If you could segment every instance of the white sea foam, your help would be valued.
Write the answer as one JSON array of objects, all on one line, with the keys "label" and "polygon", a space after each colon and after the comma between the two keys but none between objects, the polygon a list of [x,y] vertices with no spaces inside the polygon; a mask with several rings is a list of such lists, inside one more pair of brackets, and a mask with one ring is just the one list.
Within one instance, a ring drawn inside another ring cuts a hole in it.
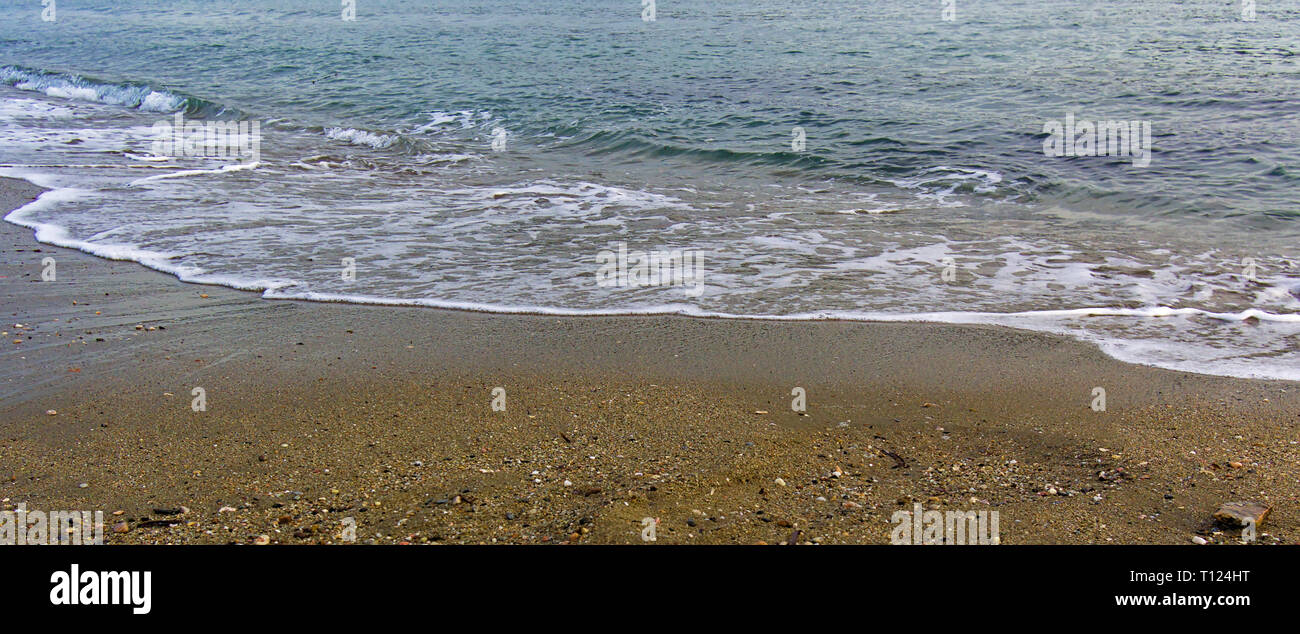
[{"label": "white sea foam", "polygon": [[75,116],[76,112],[73,108],[34,99],[2,99],[0,103],[0,119],[9,120],[22,118],[69,119]]},{"label": "white sea foam", "polygon": [[224,165],[220,167],[211,169],[197,169],[183,170],[150,176],[134,180],[128,183],[129,186],[136,186],[145,183],[159,180],[228,173],[258,168],[259,162],[249,162]]},{"label": "white sea foam", "polygon": [[[32,218],[40,212],[51,209],[61,204],[88,199],[94,196],[94,191],[68,187],[44,191],[36,200],[10,212],[4,219],[8,222],[34,230],[34,237],[40,242],[78,250],[107,259],[133,261],[173,274],[190,273],[182,267],[167,266],[166,262],[173,258],[174,254],[159,253],[138,248],[132,245],[95,243],[73,237],[66,228],[55,224],[37,221]],[[41,179],[29,179],[29,181],[39,185]]]},{"label": "white sea foam", "polygon": [[974,183],[971,188],[975,193],[989,193],[995,191],[998,184],[1002,182],[1003,176],[996,171],[943,166],[937,166],[924,170],[914,177],[888,180],[897,187],[916,191],[918,197],[932,201],[936,204],[947,207],[962,207],[966,204],[955,195],[957,188],[969,181]]},{"label": "white sea foam", "polygon": [[[34,236],[39,242],[77,250],[110,260],[132,261],[152,269],[172,275],[185,282],[226,286],[240,290],[263,292],[293,285],[293,281],[270,279],[244,279],[234,276],[211,274],[198,267],[182,265],[174,262],[184,254],[154,251],[127,244],[102,243],[79,239],[70,235],[66,228],[54,224],[36,221],[31,218],[40,212],[71,202],[83,201],[95,198],[96,192],[76,188],[64,187],[43,192],[36,200],[14,210],[5,216],[5,221],[34,230]],[[40,179],[26,178],[37,185]]]},{"label": "white sea foam", "polygon": [[123,155],[130,159],[148,162],[168,162],[174,160],[175,157],[169,156],[147,155],[142,155],[128,152],[124,152]]},{"label": "white sea foam", "polygon": [[328,138],[356,145],[366,145],[378,149],[383,149],[389,147],[398,140],[397,136],[380,134],[357,129],[333,127],[328,129],[324,132]]},{"label": "white sea foam", "polygon": [[449,112],[435,111],[423,113],[422,116],[427,117],[429,121],[412,129],[409,134],[421,134],[453,125],[462,129],[467,129],[486,124],[492,119],[491,113],[476,111],[464,110],[456,112]]},{"label": "white sea foam", "polygon": [[178,97],[172,94],[155,91],[151,91],[144,99],[138,107],[142,110],[154,112],[172,112],[179,108],[182,100]]}]

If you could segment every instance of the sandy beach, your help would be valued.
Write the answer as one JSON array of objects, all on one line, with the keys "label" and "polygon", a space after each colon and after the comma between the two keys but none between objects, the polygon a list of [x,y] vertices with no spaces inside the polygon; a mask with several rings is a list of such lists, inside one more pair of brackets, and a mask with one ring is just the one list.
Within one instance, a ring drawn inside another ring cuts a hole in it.
[{"label": "sandy beach", "polygon": [[[918,504],[940,510],[997,510],[1002,544],[1235,543],[1237,536],[1214,528],[1210,515],[1224,501],[1259,500],[1274,507],[1256,543],[1300,543],[1300,384],[1189,374],[1121,363],[1078,341],[1003,328],[894,323],[744,321],[659,317],[569,318],[267,300],[254,293],[188,284],[133,263],[110,261],[34,241],[30,230],[5,223],[0,228],[0,290],[5,316],[0,384],[0,494],[4,508],[103,510],[108,543],[344,543],[343,525],[354,521],[359,543],[642,543],[642,518],[658,518],[657,544],[889,543],[891,514]],[[0,180],[0,208],[10,211],[41,192],[22,181]],[[57,280],[41,281],[42,259],[56,260]],[[791,410],[795,387],[806,391],[806,413]],[[1096,386],[1106,390],[1106,411],[1090,408]],[[205,411],[193,411],[194,388],[203,388]],[[505,389],[505,411],[492,409],[497,387]]]}]

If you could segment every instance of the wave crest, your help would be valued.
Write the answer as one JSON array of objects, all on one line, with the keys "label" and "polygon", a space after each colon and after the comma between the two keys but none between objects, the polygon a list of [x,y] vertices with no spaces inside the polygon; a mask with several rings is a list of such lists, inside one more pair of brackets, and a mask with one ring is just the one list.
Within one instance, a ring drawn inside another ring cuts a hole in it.
[{"label": "wave crest", "polygon": [[212,103],[164,90],[158,90],[146,84],[103,82],[69,73],[56,73],[10,65],[0,66],[0,81],[20,90],[38,92],[54,97],[129,107],[143,111],[169,113],[181,110],[192,113],[214,109]]}]

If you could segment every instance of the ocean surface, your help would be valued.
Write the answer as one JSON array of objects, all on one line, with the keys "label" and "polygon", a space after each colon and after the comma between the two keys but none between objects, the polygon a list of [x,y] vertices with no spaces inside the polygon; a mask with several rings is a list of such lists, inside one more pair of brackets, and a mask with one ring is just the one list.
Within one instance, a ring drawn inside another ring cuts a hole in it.
[{"label": "ocean surface", "polygon": [[[999,324],[1076,336],[1123,360],[1201,373],[1300,380],[1300,3],[1258,1],[1254,20],[1243,20],[1243,3],[1219,0],[1088,2],[1064,0],[955,1],[951,17],[940,0],[659,0],[650,21],[640,0],[355,0],[355,21],[339,1],[58,0],[51,15],[39,0],[0,2],[0,175],[24,178],[54,190],[5,219],[34,229],[39,240],[152,267],[191,281],[258,291],[268,297],[561,314],[676,313],[727,318],[903,320]],[[1150,129],[1149,165],[1128,156],[1050,156],[1050,124],[1072,121],[1121,121]],[[699,286],[601,284],[601,251],[679,251],[698,255]],[[157,142],[178,114],[183,122],[240,122],[258,125],[257,156],[188,156]]]}]

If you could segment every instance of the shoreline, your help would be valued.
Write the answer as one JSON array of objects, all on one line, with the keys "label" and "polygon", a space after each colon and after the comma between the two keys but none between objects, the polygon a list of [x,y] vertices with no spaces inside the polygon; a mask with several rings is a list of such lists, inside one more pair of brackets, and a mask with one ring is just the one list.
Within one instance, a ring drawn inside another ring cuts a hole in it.
[{"label": "shoreline", "polygon": [[[1007,327],[904,322],[742,320],[671,316],[559,316],[279,300],[221,286],[189,284],[131,261],[114,261],[33,241],[30,230],[4,222],[0,290],[7,308],[4,370],[0,370],[0,455],[2,508],[104,510],[110,524],[126,522],[126,531],[104,530],[111,543],[337,543],[341,518],[353,517],[361,543],[641,543],[641,518],[659,517],[658,543],[889,543],[890,515],[918,503],[940,510],[999,510],[1003,543],[1189,543],[1194,534],[1219,542],[1209,518],[1221,502],[1257,498],[1273,506],[1258,543],[1300,543],[1300,417],[1300,383],[1209,376],[1123,363],[1085,342]],[[7,213],[40,191],[24,181],[0,178],[0,208]],[[42,258],[56,257],[58,281],[39,282]],[[807,416],[790,410],[794,387],[807,391]],[[1091,410],[1094,387],[1106,389],[1107,411]],[[207,411],[191,411],[193,388],[204,388]],[[491,410],[495,387],[506,389],[506,411]]]},{"label": "shoreline", "polygon": [[[859,323],[876,324],[923,324],[958,327],[993,327],[1070,339],[1101,350],[1110,358],[1123,363],[1193,374],[1231,378],[1300,383],[1300,374],[1291,371],[1226,368],[1221,364],[1213,367],[1190,361],[1162,363],[1151,359],[1136,358],[1119,351],[1126,347],[1113,341],[1091,339],[1050,328],[1034,327],[1013,320],[1053,317],[1119,317],[1161,319],[1176,316],[1199,316],[1223,322],[1291,322],[1300,320],[1300,315],[1270,313],[1253,308],[1234,313],[1187,307],[1179,308],[1083,307],[1017,311],[1013,312],[949,311],[905,313],[832,310],[785,314],[739,314],[675,307],[671,304],[652,308],[615,310],[562,308],[544,306],[485,304],[470,302],[311,292],[297,294],[276,294],[279,289],[294,283],[272,284],[265,280],[252,281],[233,279],[205,280],[206,275],[184,275],[180,269],[162,264],[167,258],[158,253],[127,248],[127,257],[119,251],[73,239],[55,240],[49,246],[69,249],[110,261],[127,261],[190,285],[205,286],[258,294],[258,298],[266,300],[379,307],[429,309],[485,314],[565,318],[618,318],[637,317],[703,319],[747,321]],[[52,225],[11,223],[38,234]],[[44,195],[49,191],[31,182],[12,179],[34,189]],[[62,236],[62,228],[53,227]],[[17,207],[11,206],[6,215]]]}]

